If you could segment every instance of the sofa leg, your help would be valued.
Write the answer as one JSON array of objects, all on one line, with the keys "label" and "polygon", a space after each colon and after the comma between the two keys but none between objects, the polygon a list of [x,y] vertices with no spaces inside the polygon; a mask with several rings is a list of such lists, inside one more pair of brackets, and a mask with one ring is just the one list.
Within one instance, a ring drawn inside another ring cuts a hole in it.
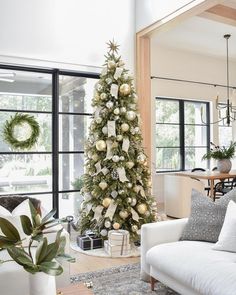
[{"label": "sofa leg", "polygon": [[157,281],[155,278],[151,277],[150,276],[151,290],[154,291],[155,285],[155,284]]}]

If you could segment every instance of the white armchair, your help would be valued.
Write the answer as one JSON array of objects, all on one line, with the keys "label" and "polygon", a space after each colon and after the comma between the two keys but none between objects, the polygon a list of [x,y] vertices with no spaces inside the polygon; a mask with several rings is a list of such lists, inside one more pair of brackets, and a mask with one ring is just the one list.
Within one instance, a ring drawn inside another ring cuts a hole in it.
[{"label": "white armchair", "polygon": [[169,216],[177,218],[182,218],[189,217],[191,206],[191,195],[192,189],[196,189],[204,194],[204,182],[189,177],[173,175],[164,175],[164,193],[165,213]]}]

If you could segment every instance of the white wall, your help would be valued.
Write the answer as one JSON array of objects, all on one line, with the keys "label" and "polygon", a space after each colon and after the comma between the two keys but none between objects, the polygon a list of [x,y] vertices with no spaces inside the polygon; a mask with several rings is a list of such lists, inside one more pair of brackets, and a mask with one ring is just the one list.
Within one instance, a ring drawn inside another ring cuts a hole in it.
[{"label": "white wall", "polygon": [[166,1],[160,0],[136,0],[136,30],[137,32],[150,25],[153,23],[158,21],[165,17],[184,6],[185,5],[192,2],[193,1],[187,0],[164,0]]},{"label": "white wall", "polygon": [[[100,0],[98,1],[90,0],[5,0],[0,0],[0,62],[4,62],[9,61],[18,62],[33,63],[28,59],[52,61],[56,63],[61,63],[61,67],[68,68],[70,63],[78,65],[101,66],[104,61],[104,55],[107,50],[106,42],[114,38],[121,46],[121,54],[128,68],[133,71],[134,67],[135,15],[135,0]],[[62,63],[68,63],[64,66]],[[38,64],[36,60],[34,63]]]},{"label": "white wall", "polygon": [[[208,56],[161,47],[153,43],[152,42],[151,51],[151,75],[181,79],[200,81],[221,84],[226,84],[226,63],[225,59],[218,59],[215,57]],[[217,88],[201,85],[166,81],[154,79],[152,81],[152,101],[154,105],[156,96],[173,97],[189,99],[206,100],[214,103],[216,98],[217,93],[219,93],[221,98],[226,97],[226,89],[222,88]],[[154,194],[157,198],[159,202],[163,202],[163,175],[157,174],[155,172],[155,166],[153,163],[153,174]],[[230,73],[231,85],[236,85],[236,61],[230,61]],[[155,135],[153,132],[153,149],[152,162],[155,163]],[[152,118],[153,126],[153,130],[155,130],[155,108],[153,104],[152,110],[153,110]],[[217,128],[216,125],[212,130],[212,139],[217,136]],[[216,121],[216,111],[213,115]]]}]

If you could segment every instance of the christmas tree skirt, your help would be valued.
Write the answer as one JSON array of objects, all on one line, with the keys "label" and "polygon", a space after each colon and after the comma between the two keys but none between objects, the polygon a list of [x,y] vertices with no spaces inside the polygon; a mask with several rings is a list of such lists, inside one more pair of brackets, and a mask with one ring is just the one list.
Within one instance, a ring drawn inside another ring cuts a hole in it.
[{"label": "christmas tree skirt", "polygon": [[118,257],[112,257],[107,253],[105,252],[104,248],[95,249],[91,250],[87,250],[85,251],[80,248],[77,244],[76,241],[71,241],[70,246],[74,251],[77,251],[84,254],[92,256],[104,257],[109,258],[107,257],[116,258],[120,258],[125,257],[123,258],[132,257],[136,257],[140,256],[140,248],[134,246],[132,247],[129,255],[125,255]]}]

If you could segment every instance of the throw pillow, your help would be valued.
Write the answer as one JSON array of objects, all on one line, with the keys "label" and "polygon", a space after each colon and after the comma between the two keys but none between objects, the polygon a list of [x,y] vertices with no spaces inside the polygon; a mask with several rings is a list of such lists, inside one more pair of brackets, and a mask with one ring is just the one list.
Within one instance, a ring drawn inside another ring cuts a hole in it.
[{"label": "throw pillow", "polygon": [[225,215],[228,203],[231,199],[236,200],[236,189],[231,191],[224,196],[220,198],[217,202],[214,202],[209,198],[205,196],[201,193],[193,189],[192,192],[192,196],[191,213],[187,223],[183,231],[182,235],[181,240],[194,240],[212,242],[217,242],[224,220]]},{"label": "throw pillow", "polygon": [[225,251],[236,252],[236,203],[231,200],[228,205],[226,213],[225,218],[219,237],[218,241],[213,247],[213,249],[218,250]]}]

